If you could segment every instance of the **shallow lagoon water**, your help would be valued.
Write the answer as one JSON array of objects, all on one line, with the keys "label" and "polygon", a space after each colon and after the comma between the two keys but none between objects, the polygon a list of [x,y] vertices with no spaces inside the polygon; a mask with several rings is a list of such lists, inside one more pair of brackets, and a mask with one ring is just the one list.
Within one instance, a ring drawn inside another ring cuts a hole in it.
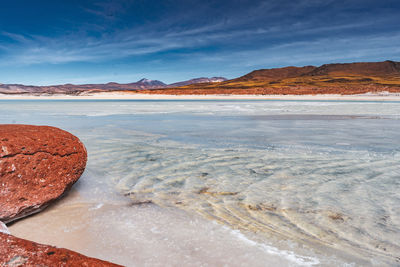
[{"label": "shallow lagoon water", "polygon": [[[141,242],[156,235],[145,234],[146,224],[161,230],[163,225],[180,225],[179,230],[165,227],[163,234],[172,240],[170,246],[180,248],[173,251],[164,249],[165,255],[169,253],[176,259],[183,259],[189,252],[182,249],[182,245],[194,232],[187,222],[196,221],[201,236],[213,233],[229,253],[213,254],[205,253],[198,265],[234,264],[241,266],[258,263],[261,267],[270,259],[272,265],[276,256],[281,265],[399,265],[400,248],[400,103],[367,102],[309,101],[0,101],[0,123],[19,123],[51,125],[65,129],[78,136],[87,146],[89,157],[87,170],[72,194],[59,205],[44,213],[13,225],[11,229],[22,235],[29,235],[22,229],[31,223],[37,226],[68,207],[77,206],[85,211],[85,221],[96,223],[98,231],[111,225],[123,233],[124,227],[142,237]],[[148,257],[135,264],[162,265],[169,257]],[[80,224],[76,221],[59,225],[68,235]],[[199,251],[216,251],[215,242],[206,243],[203,239]],[[123,246],[142,255],[149,255],[154,242],[142,251],[134,246]],[[142,217],[142,227],[131,228],[136,215]],[[234,261],[237,251],[245,251],[249,257]],[[217,255],[233,261],[216,262]],[[130,239],[126,234],[125,244],[141,241]],[[120,211],[110,219],[106,214],[116,210]],[[95,248],[86,252],[99,257]],[[148,223],[155,217],[161,224]],[[157,252],[163,255],[163,247],[159,246]],[[128,264],[133,258],[127,258],[122,264]],[[236,241],[237,250],[231,248]],[[119,254],[126,253],[122,247]],[[86,245],[79,249],[84,252]],[[205,240],[214,239],[211,235]],[[114,259],[107,256],[101,258]]]}]

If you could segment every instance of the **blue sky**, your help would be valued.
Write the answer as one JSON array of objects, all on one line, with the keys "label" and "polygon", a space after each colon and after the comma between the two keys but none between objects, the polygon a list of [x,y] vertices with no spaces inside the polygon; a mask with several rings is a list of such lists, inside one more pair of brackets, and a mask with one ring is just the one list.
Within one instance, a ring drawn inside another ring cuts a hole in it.
[{"label": "blue sky", "polygon": [[145,77],[170,83],[203,76],[223,76],[230,78],[241,76],[255,69],[288,66],[318,65],[335,62],[400,60],[400,1],[396,0],[276,0],[262,1],[232,0],[226,1],[168,0],[164,1],[144,0],[87,1],[79,0],[15,0],[3,1],[0,10],[0,83],[16,83],[42,85],[72,83],[103,83],[113,81],[124,83],[133,82]]}]

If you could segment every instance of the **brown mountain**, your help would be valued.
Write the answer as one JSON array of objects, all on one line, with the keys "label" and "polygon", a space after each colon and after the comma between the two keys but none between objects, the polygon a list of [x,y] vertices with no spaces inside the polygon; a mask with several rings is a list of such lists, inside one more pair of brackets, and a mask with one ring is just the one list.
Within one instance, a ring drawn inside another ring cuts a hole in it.
[{"label": "brown mountain", "polygon": [[310,94],[361,94],[369,92],[381,92],[385,91],[395,93],[400,93],[400,62],[388,61],[382,62],[369,62],[334,64],[326,64],[319,67],[312,66],[298,67],[291,67],[257,70],[238,78],[216,84],[208,83],[196,84],[175,88],[159,89],[151,91],[144,91],[141,93],[162,94],[260,94],[264,95],[273,94],[291,94],[295,95]]},{"label": "brown mountain", "polygon": [[308,75],[320,76],[323,75],[353,75],[376,76],[382,76],[384,77],[392,75],[399,75],[400,71],[400,62],[388,61],[382,62],[372,62],[368,63],[362,62],[358,63],[336,64],[326,64],[312,70]]},{"label": "brown mountain", "polygon": [[256,70],[236,79],[229,80],[219,77],[194,79],[168,85],[158,81],[143,79],[135,83],[123,84],[116,83],[98,84],[76,85],[69,84],[53,86],[38,86],[8,85],[0,84],[0,93],[13,94],[31,93],[40,94],[52,94],[56,93],[65,94],[76,94],[115,91],[127,91],[151,94],[258,94],[266,95],[271,94],[291,94],[295,95],[310,94],[361,94],[369,92],[385,92],[400,93],[400,62],[385,61],[383,62],[367,62],[336,64],[327,64],[320,66],[290,67]]},{"label": "brown mountain", "polygon": [[273,80],[289,78],[297,77],[311,72],[317,68],[313,66],[297,67],[290,66],[292,67],[277,68],[256,70],[251,72],[250,73],[236,79],[234,80],[237,81],[260,81]]}]

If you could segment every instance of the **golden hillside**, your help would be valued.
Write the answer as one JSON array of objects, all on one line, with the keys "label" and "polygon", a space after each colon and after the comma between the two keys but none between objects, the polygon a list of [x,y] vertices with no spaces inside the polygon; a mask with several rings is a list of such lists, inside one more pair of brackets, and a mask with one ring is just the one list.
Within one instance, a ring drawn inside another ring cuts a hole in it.
[{"label": "golden hillside", "polygon": [[296,95],[309,94],[358,94],[370,92],[380,92],[384,91],[400,93],[400,62],[388,61],[382,62],[370,62],[335,64],[328,64],[317,67],[312,66],[298,67],[291,67],[257,70],[238,78],[218,83],[207,83],[195,84],[181,87],[141,91],[141,93],[156,94],[261,94],[265,95],[272,94],[292,94]]}]

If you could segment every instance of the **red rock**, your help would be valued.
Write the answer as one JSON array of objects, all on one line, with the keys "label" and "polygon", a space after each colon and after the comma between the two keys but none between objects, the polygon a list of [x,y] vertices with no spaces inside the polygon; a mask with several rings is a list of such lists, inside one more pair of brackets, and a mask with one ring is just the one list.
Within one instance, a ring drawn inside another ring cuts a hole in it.
[{"label": "red rock", "polygon": [[67,132],[54,127],[42,126],[18,125],[0,125],[0,221],[7,223],[40,211],[47,207],[50,203],[62,196],[79,178],[85,169],[87,158],[87,153],[85,148],[78,138]]},{"label": "red rock", "polygon": [[121,266],[112,263],[88,257],[78,253],[69,250],[36,243],[9,235],[8,234],[0,233],[0,266],[75,266]]}]

